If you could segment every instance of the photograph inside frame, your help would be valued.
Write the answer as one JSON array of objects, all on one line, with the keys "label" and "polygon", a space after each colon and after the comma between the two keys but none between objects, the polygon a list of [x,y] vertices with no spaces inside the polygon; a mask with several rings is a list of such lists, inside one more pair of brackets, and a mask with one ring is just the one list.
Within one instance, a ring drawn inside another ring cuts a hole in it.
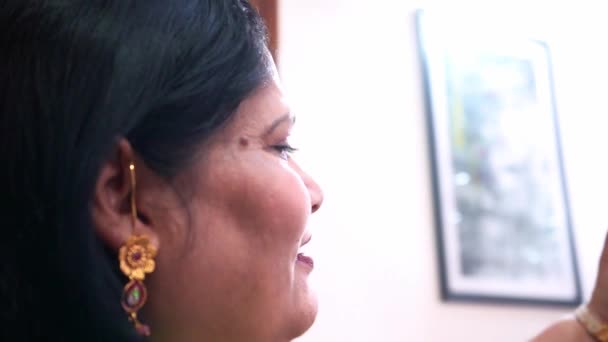
[{"label": "photograph inside frame", "polygon": [[480,34],[483,30],[465,32],[449,29],[449,25],[436,26],[426,13],[420,11],[418,18],[420,44],[426,76],[428,111],[434,179],[436,215],[443,295],[445,299],[461,299],[578,305],[581,296],[569,214],[567,191],[561,157],[557,116],[554,108],[549,47],[543,42],[513,35],[492,35],[491,39]]}]

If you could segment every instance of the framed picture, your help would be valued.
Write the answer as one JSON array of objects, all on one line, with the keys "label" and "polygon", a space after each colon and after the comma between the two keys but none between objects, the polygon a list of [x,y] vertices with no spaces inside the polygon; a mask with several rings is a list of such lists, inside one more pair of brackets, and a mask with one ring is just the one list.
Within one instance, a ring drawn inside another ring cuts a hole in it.
[{"label": "framed picture", "polygon": [[419,44],[425,77],[437,231],[442,293],[443,300],[461,300],[540,304],[577,305],[582,301],[561,152],[557,117],[554,105],[549,48],[545,43],[529,39],[501,34],[488,34],[488,28],[471,26],[469,31],[459,30],[456,22],[434,17],[430,12],[418,11],[417,18]]}]

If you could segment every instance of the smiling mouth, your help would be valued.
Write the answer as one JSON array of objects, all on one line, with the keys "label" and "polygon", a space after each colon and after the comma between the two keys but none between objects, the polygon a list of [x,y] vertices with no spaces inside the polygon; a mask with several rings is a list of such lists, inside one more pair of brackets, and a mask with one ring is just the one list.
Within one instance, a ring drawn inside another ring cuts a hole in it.
[{"label": "smiling mouth", "polygon": [[303,263],[304,264],[312,268],[314,268],[314,261],[311,257],[307,256],[303,253],[298,253],[297,258],[297,262]]},{"label": "smiling mouth", "polygon": [[[302,263],[303,264],[311,268],[311,269],[314,268],[314,260],[309,256],[302,252],[301,252],[297,254],[297,257],[296,262]],[[301,248],[303,247],[310,242],[312,236],[311,235],[307,235],[304,239],[304,240],[300,247]]]}]

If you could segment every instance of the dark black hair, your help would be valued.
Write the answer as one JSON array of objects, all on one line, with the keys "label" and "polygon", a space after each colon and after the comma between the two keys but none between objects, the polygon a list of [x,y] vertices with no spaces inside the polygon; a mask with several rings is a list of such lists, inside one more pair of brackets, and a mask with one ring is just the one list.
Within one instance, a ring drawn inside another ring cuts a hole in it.
[{"label": "dark black hair", "polygon": [[265,28],[257,13],[246,0],[3,0],[0,5],[0,181],[0,341],[129,341],[138,339],[119,304],[123,281],[116,272],[117,260],[110,258],[92,228],[90,206],[99,169],[115,148],[119,138],[126,138],[146,164],[168,180],[191,161],[199,144],[229,119],[241,101],[270,77]]}]

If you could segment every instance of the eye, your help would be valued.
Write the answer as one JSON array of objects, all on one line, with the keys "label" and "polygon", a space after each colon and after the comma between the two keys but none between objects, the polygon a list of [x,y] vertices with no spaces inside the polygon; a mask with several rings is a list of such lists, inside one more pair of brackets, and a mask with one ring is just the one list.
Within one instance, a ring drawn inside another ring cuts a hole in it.
[{"label": "eye", "polygon": [[286,143],[282,144],[272,146],[273,149],[277,151],[282,159],[288,160],[291,156],[293,153],[297,151],[297,149],[293,147]]}]

